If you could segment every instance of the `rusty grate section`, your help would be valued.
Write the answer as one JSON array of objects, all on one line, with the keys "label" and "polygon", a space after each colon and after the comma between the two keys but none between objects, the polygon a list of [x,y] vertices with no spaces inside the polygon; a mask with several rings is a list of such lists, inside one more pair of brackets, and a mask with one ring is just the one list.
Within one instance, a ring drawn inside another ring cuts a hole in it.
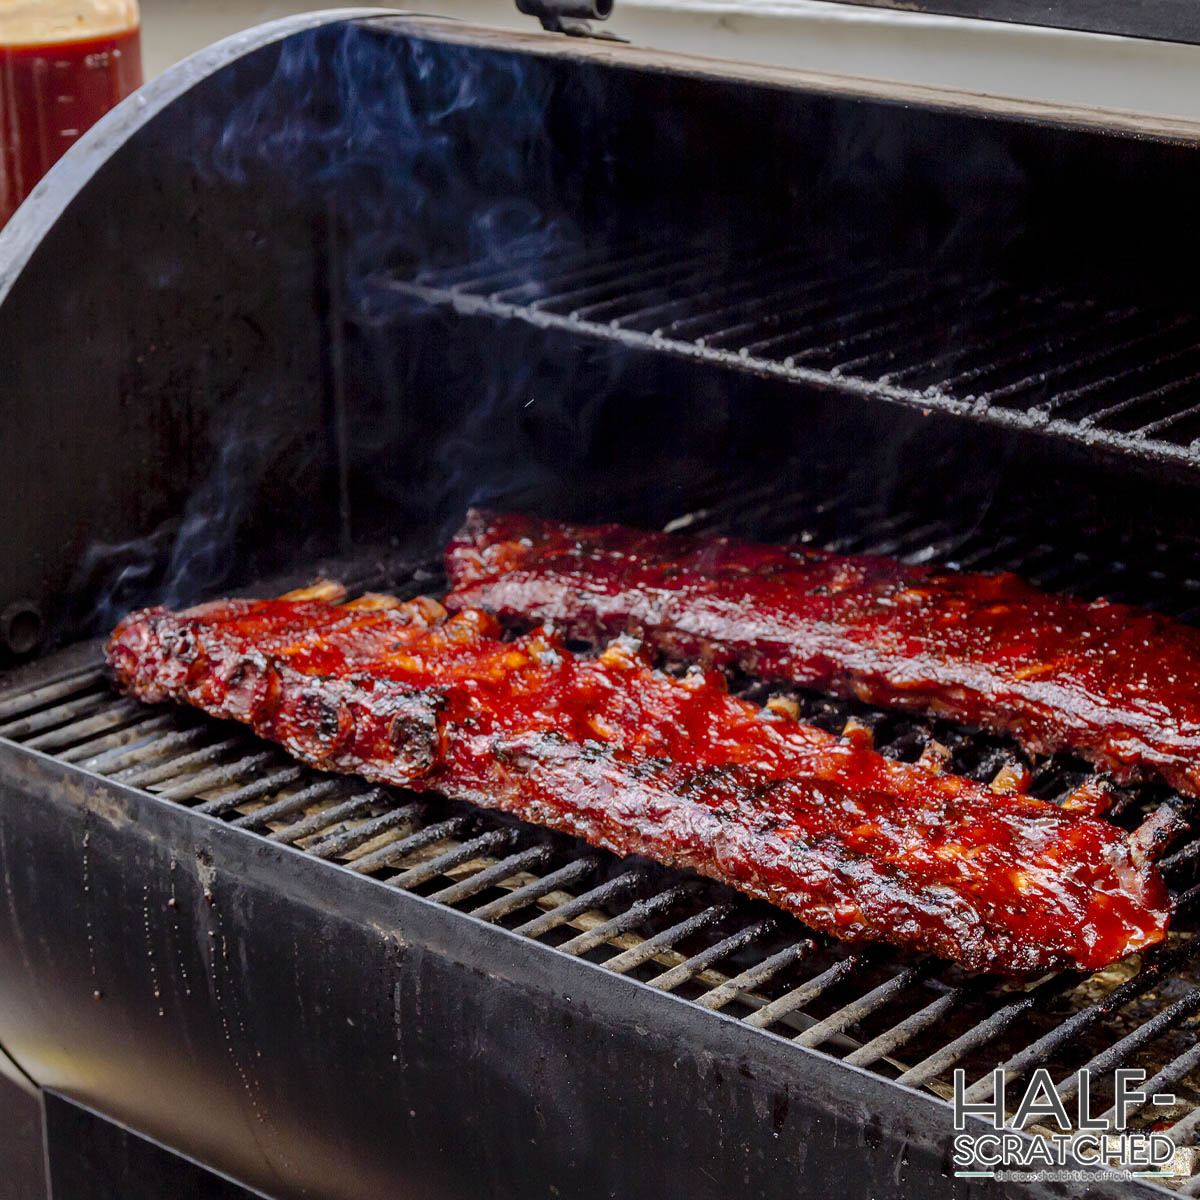
[{"label": "rusty grate section", "polygon": [[[0,737],[393,886],[413,892],[781,1037],[946,1097],[954,1068],[965,1068],[975,1098],[982,1098],[992,1069],[1002,1065],[1013,1080],[1046,1066],[1070,1103],[1078,1068],[1144,1067],[1152,1078],[1146,1091],[1176,1093],[1174,1110],[1151,1109],[1136,1119],[1170,1124],[1181,1146],[1195,1146],[1200,1129],[1200,940],[1192,936],[1200,837],[1176,847],[1163,864],[1180,906],[1175,930],[1165,947],[1092,976],[1064,973],[1023,985],[970,975],[937,960],[903,956],[884,947],[852,950],[814,934],[791,917],[698,877],[592,850],[580,842],[450,800],[317,773],[244,730],[184,709],[148,707],[112,694],[96,660],[61,675],[48,660],[38,685],[0,697]],[[860,535],[837,544],[843,550],[950,559],[968,566],[1022,566],[1035,580],[1085,592],[1135,579],[1155,588],[1160,605],[1187,614],[1198,604],[1194,581],[1145,576],[1134,559],[1055,558],[1029,530],[992,528],[959,534],[864,510]],[[879,750],[912,759],[934,738],[950,749],[952,769],[987,780],[1019,754],[1005,739],[800,693],[804,718],[835,729],[851,717],[871,724]],[[801,497],[782,503],[765,489],[686,516],[673,524],[713,531],[755,523],[760,509],[797,536],[818,540],[837,507]],[[1049,798],[1068,793],[1088,768],[1056,757],[1033,765],[1033,791]],[[1159,786],[1124,789],[1115,818],[1132,827],[1171,795]],[[391,582],[400,593],[438,589],[436,567]],[[1200,1194],[1200,1176],[1177,1180],[1185,1194]],[[1093,1113],[1109,1103],[1098,1083]]]},{"label": "rusty grate section", "polygon": [[414,278],[376,276],[365,304],[382,312],[399,300],[556,329],[713,363],[810,386],[900,403],[1113,449],[1145,459],[1200,464],[1200,317],[1163,303],[1105,299],[1084,283],[1034,289],[1012,282],[916,266],[903,269],[859,246],[827,257],[806,247],[713,252],[720,240],[703,246],[596,245],[531,256],[518,248],[491,259],[423,272]]}]

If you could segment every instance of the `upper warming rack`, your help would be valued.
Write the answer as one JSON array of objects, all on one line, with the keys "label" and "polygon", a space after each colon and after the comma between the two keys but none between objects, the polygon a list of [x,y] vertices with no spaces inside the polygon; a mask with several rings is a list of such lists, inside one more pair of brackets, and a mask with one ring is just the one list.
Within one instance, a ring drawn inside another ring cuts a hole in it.
[{"label": "upper warming rack", "polygon": [[371,303],[387,306],[397,295],[470,315],[519,321],[779,379],[829,392],[877,399],[1122,452],[1142,460],[1200,466],[1200,318],[1175,306],[1102,297],[1087,283],[1029,286],[980,271],[966,272],[881,260],[862,248],[815,253],[810,247],[722,250],[719,243],[686,247],[641,242],[577,247],[535,258],[516,252],[402,276],[375,276]]}]

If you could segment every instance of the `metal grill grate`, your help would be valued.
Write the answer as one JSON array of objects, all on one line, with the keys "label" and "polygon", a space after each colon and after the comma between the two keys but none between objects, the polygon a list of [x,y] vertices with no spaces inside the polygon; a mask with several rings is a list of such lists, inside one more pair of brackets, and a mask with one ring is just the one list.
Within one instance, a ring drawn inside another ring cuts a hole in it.
[{"label": "metal grill grate", "polygon": [[[1014,1077],[1047,1066],[1069,1100],[1079,1067],[1142,1066],[1153,1077],[1147,1091],[1175,1091],[1174,1132],[1185,1147],[1195,1144],[1200,1127],[1200,1055],[1194,1034],[1200,1006],[1200,941],[1190,931],[1200,839],[1185,843],[1162,864],[1180,900],[1176,931],[1161,949],[1092,976],[1064,973],[1024,986],[966,974],[940,961],[902,956],[885,948],[850,949],[815,935],[787,915],[704,879],[592,850],[581,843],[471,806],[311,771],[243,730],[183,709],[148,707],[113,695],[96,662],[59,674],[50,659],[38,685],[0,698],[0,736],[399,888],[408,890],[743,1021],[748,1025],[946,1097],[953,1068],[965,1067],[976,1097],[997,1065]],[[1109,566],[1079,554],[1064,563],[1013,530],[935,531],[917,518],[885,520],[857,524],[874,532],[839,548],[925,559],[931,554],[995,566],[1027,565],[1028,573],[1080,591],[1112,579]],[[835,729],[851,717],[871,723],[881,751],[911,760],[934,738],[951,748],[953,769],[986,780],[1017,754],[1012,744],[938,722],[925,722],[812,695],[798,696],[805,718]],[[787,504],[743,490],[738,500],[674,523],[713,530],[743,526],[768,505],[774,526],[816,538],[841,501],[818,508],[803,496]],[[1066,793],[1087,769],[1060,757],[1035,766],[1033,789],[1048,798]],[[1122,792],[1117,817],[1131,826],[1169,797],[1162,788],[1137,787]],[[1165,605],[1185,612],[1196,604],[1195,582],[1153,580]],[[436,574],[426,569],[420,585],[436,591]],[[1198,1176],[1182,1185],[1186,1194],[1200,1193]],[[1108,1101],[1098,1093],[1093,1112]]]},{"label": "metal grill grate", "polygon": [[392,297],[573,332],[830,390],[866,396],[1112,448],[1143,458],[1193,465],[1200,461],[1200,318],[1162,304],[1100,299],[1086,284],[1032,291],[1014,283],[897,266],[858,249],[826,258],[801,249],[716,255],[711,247],[655,249],[636,244],[630,247],[601,246],[534,258],[520,253],[420,274],[415,278],[375,277],[371,303],[386,307]]}]

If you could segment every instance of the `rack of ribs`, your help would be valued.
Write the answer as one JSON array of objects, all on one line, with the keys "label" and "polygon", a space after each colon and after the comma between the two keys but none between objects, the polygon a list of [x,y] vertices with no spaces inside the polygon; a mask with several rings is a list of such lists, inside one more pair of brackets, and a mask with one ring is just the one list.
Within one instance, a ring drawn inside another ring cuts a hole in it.
[{"label": "rack of ribs", "polygon": [[473,512],[447,550],[451,611],[472,606],[497,613],[503,621],[551,622],[571,639],[604,640],[624,631],[634,634],[668,656],[860,699],[872,704],[952,719],[994,732],[1011,734],[1032,755],[1068,750],[1110,772],[1118,782],[1159,779],[1190,796],[1200,796],[1200,629],[1132,606],[1046,594],[1013,574],[971,574],[872,556],[843,556],[807,547],[758,545],[721,538],[643,532],[617,525],[579,526],[527,517]]},{"label": "rack of ribs", "polygon": [[694,870],[789,911],[813,928],[849,942],[885,941],[958,961],[969,969],[1019,975],[1059,967],[1094,969],[1163,940],[1169,917],[1169,896],[1143,842],[1100,819],[941,772],[935,764],[895,762],[876,752],[861,728],[840,737],[798,721],[785,703],[763,708],[730,695],[719,672],[696,669],[679,678],[652,668],[635,640],[621,636],[595,658],[572,653],[560,636],[542,628],[505,642],[495,616],[467,607],[450,618],[439,603],[425,598],[406,603],[372,595],[345,605],[329,587],[268,601],[224,600],[181,612],[152,608],[127,616],[111,637],[106,657],[120,687],[146,701],[174,700],[247,725],[312,766],[422,791],[431,789],[579,837],[594,845]]}]

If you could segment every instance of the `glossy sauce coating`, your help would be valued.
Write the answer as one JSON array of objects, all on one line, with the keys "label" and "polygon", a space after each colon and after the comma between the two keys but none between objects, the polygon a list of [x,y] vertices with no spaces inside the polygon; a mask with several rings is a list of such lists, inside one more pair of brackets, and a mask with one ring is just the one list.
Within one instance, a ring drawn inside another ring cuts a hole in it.
[{"label": "glossy sauce coating", "polygon": [[843,556],[803,547],[781,547],[640,531],[616,525],[585,527],[519,516],[473,513],[446,553],[453,588],[447,607],[479,607],[509,620],[552,622],[568,636],[596,640],[631,631],[672,656],[858,698],[874,704],[946,717],[993,731],[1013,734],[1034,755],[1067,749],[1107,769],[1121,782],[1158,777],[1188,795],[1200,795],[1200,630],[1135,607],[1045,594],[1013,574],[970,574],[906,564],[885,557]]},{"label": "glossy sauce coating", "polygon": [[149,701],[175,699],[250,725],[312,765],[420,789],[432,788],[584,838],[595,845],[692,868],[786,909],[813,927],[850,942],[882,940],[955,959],[971,969],[1020,974],[1057,967],[1095,968],[1162,940],[1167,928],[1169,897],[1153,865],[1136,861],[1120,829],[1021,794],[1000,795],[967,779],[885,759],[859,738],[841,738],[728,695],[721,676],[696,670],[680,680],[648,667],[633,639],[618,639],[597,660],[571,654],[558,637],[543,630],[504,643],[494,616],[468,609],[449,619],[435,601],[346,605],[289,599],[221,602],[178,614],[155,608],[128,616],[109,641],[108,661],[122,688]]}]

